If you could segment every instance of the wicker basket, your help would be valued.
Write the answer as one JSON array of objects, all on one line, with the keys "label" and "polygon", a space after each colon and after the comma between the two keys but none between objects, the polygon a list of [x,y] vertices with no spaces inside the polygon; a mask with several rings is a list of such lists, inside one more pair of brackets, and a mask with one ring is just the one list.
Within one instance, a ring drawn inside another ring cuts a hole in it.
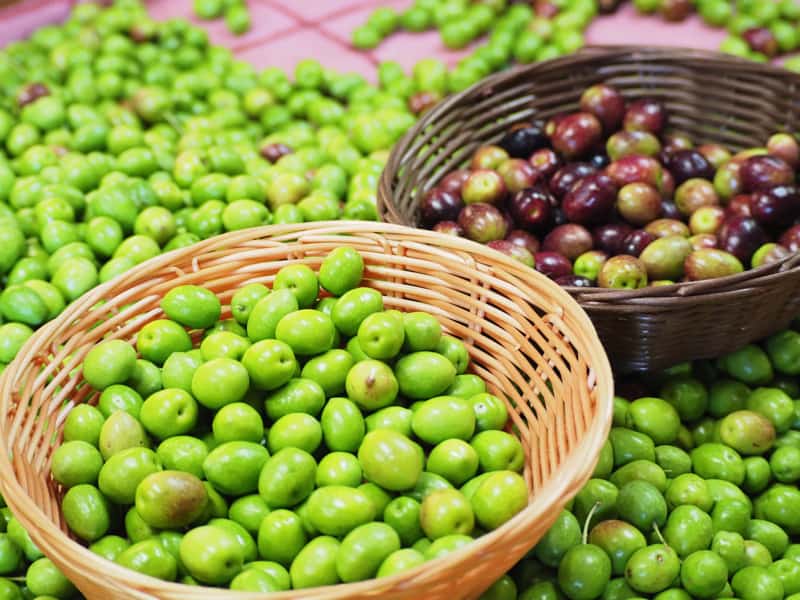
[{"label": "wicker basket", "polygon": [[[426,114],[393,150],[379,187],[379,212],[385,221],[418,226],[417,199],[449,171],[463,164],[479,145],[495,142],[515,123],[577,109],[580,95],[586,87],[602,81],[618,87],[627,98],[656,97],[667,103],[672,129],[688,133],[696,143],[720,143],[737,150],[762,145],[774,131],[797,131],[800,124],[800,76],[785,70],[705,51],[619,47],[588,48],[578,54],[497,74],[461,93],[447,99]],[[800,256],[793,255],[779,262],[733,276],[713,280],[631,291],[613,291],[597,288],[567,288],[591,316],[615,369],[621,372],[660,369],[682,361],[721,355],[785,327],[800,311]]]},{"label": "wicker basket", "polygon": [[33,540],[90,599],[254,599],[266,596],[168,583],[132,572],[95,555],[68,536],[59,509],[60,490],[49,475],[50,456],[60,440],[60,431],[70,407],[98,399],[75,369],[94,344],[105,337],[132,340],[142,325],[163,315],[158,302],[173,285],[199,283],[216,292],[223,301],[223,319],[231,315],[228,303],[235,289],[248,282],[270,283],[279,268],[299,261],[317,268],[325,254],[345,241],[363,254],[366,265],[364,284],[382,291],[386,306],[403,310],[427,310],[438,317],[446,330],[467,342],[474,372],[485,378],[491,390],[505,398],[526,453],[525,477],[531,491],[529,506],[511,521],[462,550],[408,572],[390,578],[302,591],[270,594],[269,599],[350,600],[370,598],[448,600],[474,598],[522,557],[543,535],[564,506],[590,476],[610,426],[612,411],[612,377],[610,366],[590,321],[569,295],[552,282],[492,250],[471,242],[395,225],[355,222],[330,222],[309,228],[299,225],[265,227],[227,234],[155,258],[76,300],[58,318],[38,330],[0,377],[0,440],[0,488],[13,513],[29,531]]}]

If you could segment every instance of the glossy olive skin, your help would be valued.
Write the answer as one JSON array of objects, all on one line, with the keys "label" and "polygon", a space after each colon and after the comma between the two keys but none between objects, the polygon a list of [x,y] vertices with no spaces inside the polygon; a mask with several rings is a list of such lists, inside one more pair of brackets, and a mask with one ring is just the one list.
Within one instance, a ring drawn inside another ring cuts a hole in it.
[{"label": "glossy olive skin", "polygon": [[562,162],[558,155],[551,148],[540,148],[531,154],[528,160],[529,163],[540,176],[541,178],[548,179],[562,166]]},{"label": "glossy olive skin", "polygon": [[619,190],[616,203],[617,212],[628,222],[634,225],[642,226],[660,217],[663,210],[661,195],[656,188],[646,183],[635,182],[627,184]]},{"label": "glossy olive skin", "polygon": [[535,262],[534,255],[526,248],[506,240],[494,240],[487,243],[487,246],[521,262],[532,268],[535,266]]},{"label": "glossy olive skin", "polygon": [[748,263],[754,252],[767,241],[767,235],[761,227],[754,219],[745,217],[730,217],[725,220],[719,230],[718,236],[720,248],[732,254],[744,263]]},{"label": "glossy olive skin", "polygon": [[466,169],[458,169],[447,174],[440,182],[437,187],[460,197],[464,182],[470,176],[470,171]]},{"label": "glossy olive skin", "polygon": [[446,235],[452,235],[458,237],[464,237],[465,233],[463,228],[455,221],[441,221],[433,226],[432,230]]},{"label": "glossy olive skin", "polygon": [[585,277],[573,274],[565,275],[555,278],[554,281],[560,285],[566,287],[574,287],[587,288],[595,286],[595,282]]},{"label": "glossy olive skin", "polygon": [[655,135],[660,134],[666,124],[667,118],[667,112],[665,106],[657,100],[650,98],[643,98],[630,103],[625,112],[623,123],[624,129],[631,131],[646,131]]},{"label": "glossy olive skin", "polygon": [[672,154],[668,157],[666,166],[673,176],[677,185],[679,185],[688,179],[697,178],[705,179],[710,181],[714,176],[714,169],[705,156],[695,149],[689,149],[685,150],[680,150]]},{"label": "glossy olive skin", "polygon": [[572,263],[564,256],[555,252],[539,252],[534,255],[535,261],[535,269],[541,273],[553,279],[573,274],[572,273]]},{"label": "glossy olive skin", "polygon": [[568,223],[554,228],[543,240],[541,247],[543,251],[554,252],[561,254],[571,260],[573,260],[585,252],[591,249],[593,245],[592,235],[586,228],[580,225],[572,223]]},{"label": "glossy olive skin", "polygon": [[793,252],[800,250],[800,224],[792,226],[783,233],[779,239],[780,244]]},{"label": "glossy olive skin", "polygon": [[420,201],[420,219],[423,226],[430,227],[441,221],[452,221],[457,219],[460,212],[464,205],[460,195],[447,190],[440,186],[437,186],[426,193]]},{"label": "glossy olive skin", "polygon": [[642,262],[637,258],[625,255],[619,255],[610,258],[603,266],[598,277],[598,283],[600,287],[610,288],[637,289],[646,286],[648,280],[646,268]]},{"label": "glossy olive skin", "polygon": [[606,173],[618,187],[633,183],[645,183],[659,190],[662,183],[662,168],[658,161],[650,157],[638,155],[629,155],[612,162],[608,166],[605,171]]},{"label": "glossy olive skin", "polygon": [[549,182],[549,188],[552,194],[558,199],[563,198],[578,181],[596,172],[597,168],[588,163],[570,163],[560,168],[554,173]]},{"label": "glossy olive skin", "polygon": [[514,229],[508,233],[505,239],[514,244],[522,247],[529,251],[532,255],[540,250],[540,241],[532,234],[524,230],[518,229]]},{"label": "glossy olive skin", "polygon": [[611,160],[617,160],[625,156],[635,154],[653,157],[657,156],[660,152],[662,148],[659,139],[651,133],[644,131],[627,131],[623,130],[615,133],[610,136],[606,143],[606,151]]},{"label": "glossy olive skin", "polygon": [[506,133],[497,145],[502,148],[508,153],[510,157],[527,159],[536,151],[547,146],[549,141],[542,128],[535,125],[518,128]]},{"label": "glossy olive skin", "polygon": [[769,189],[781,185],[792,185],[795,181],[795,175],[790,165],[778,157],[767,155],[758,155],[747,158],[740,167],[740,175],[744,191],[751,192],[758,190]]},{"label": "glossy olive skin", "polygon": [[635,230],[629,225],[624,223],[614,223],[612,224],[601,225],[592,229],[592,234],[595,248],[601,250],[610,255],[622,254],[626,237]]},{"label": "glossy olive skin", "polygon": [[458,225],[463,229],[465,237],[483,243],[504,238],[508,229],[508,225],[504,216],[494,205],[482,203],[475,203],[465,206],[461,211],[458,218]]},{"label": "glossy olive skin", "polygon": [[613,87],[603,84],[596,84],[586,89],[580,97],[580,106],[582,111],[594,114],[602,124],[604,131],[609,132],[617,130],[621,124],[625,113],[625,100],[620,92]]},{"label": "glossy olive skin", "polygon": [[790,222],[800,214],[800,192],[795,185],[778,185],[766,190],[757,190],[752,193],[750,201],[750,208],[752,216],[759,223],[766,226],[778,226]]},{"label": "glossy olive skin", "polygon": [[791,134],[784,133],[776,133],[771,136],[767,142],[766,147],[768,154],[782,159],[793,168],[800,166],[800,146]]},{"label": "glossy olive skin", "polygon": [[504,201],[508,192],[507,187],[503,178],[497,171],[490,169],[474,169],[462,185],[461,197],[466,204],[479,203],[484,203],[498,205]]},{"label": "glossy olive skin", "polygon": [[661,218],[649,223],[645,228],[646,231],[660,238],[675,235],[680,235],[688,238],[691,233],[689,227],[683,222],[677,219]]},{"label": "glossy olive skin", "polygon": [[552,224],[552,206],[556,203],[551,193],[543,185],[535,185],[518,192],[512,196],[508,204],[510,214],[517,226],[533,232],[543,232]]},{"label": "glossy olive skin", "polygon": [[577,183],[563,198],[562,207],[567,218],[572,222],[586,225],[599,224],[609,219],[614,207],[618,190],[612,179],[606,175],[599,173],[587,176]]},{"label": "glossy olive skin", "polygon": [[695,250],[688,255],[684,263],[684,271],[688,280],[692,281],[715,278],[742,272],[743,268],[742,264],[735,256],[728,252],[722,250],[709,248],[707,249]]},{"label": "glossy olive skin", "polygon": [[586,112],[579,112],[567,115],[559,121],[551,138],[551,142],[554,149],[569,159],[575,159],[584,156],[599,143],[602,135],[602,124],[594,114]]},{"label": "glossy olive skin", "polygon": [[726,216],[731,216],[752,217],[752,210],[751,206],[752,198],[752,194],[738,194],[730,199],[725,208]]},{"label": "glossy olive skin", "polygon": [[641,229],[639,230],[635,230],[625,237],[621,253],[637,257],[639,257],[646,247],[648,246],[658,238],[651,233]]},{"label": "glossy olive skin", "polygon": [[497,170],[498,174],[502,177],[508,192],[512,194],[532,186],[541,176],[526,160],[513,158],[505,161],[498,166]]},{"label": "glossy olive skin", "polygon": [[760,53],[770,58],[776,57],[780,49],[777,40],[771,30],[766,27],[750,27],[742,33],[742,38],[745,40],[752,51]]}]

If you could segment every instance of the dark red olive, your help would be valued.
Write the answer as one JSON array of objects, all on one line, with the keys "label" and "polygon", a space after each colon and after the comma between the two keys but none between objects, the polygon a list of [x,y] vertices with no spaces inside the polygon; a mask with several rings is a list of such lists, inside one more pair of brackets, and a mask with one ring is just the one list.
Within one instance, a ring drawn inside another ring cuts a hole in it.
[{"label": "dark red olive", "polygon": [[441,221],[455,221],[465,204],[459,196],[437,186],[426,193],[420,201],[420,218],[423,226],[430,227]]},{"label": "dark red olive", "polygon": [[457,195],[460,197],[463,185],[466,180],[470,176],[470,171],[466,169],[460,169],[448,173],[440,182],[437,187]]},{"label": "dark red olive", "polygon": [[441,93],[430,91],[420,91],[411,95],[408,100],[408,106],[410,111],[415,115],[420,116],[429,110],[439,102],[442,98]]},{"label": "dark red olive", "polygon": [[541,148],[531,154],[528,160],[529,164],[539,173],[541,177],[549,179],[561,166],[561,161],[557,154],[551,148]]},{"label": "dark red olive", "polygon": [[597,169],[589,163],[570,163],[557,170],[549,181],[549,188],[555,197],[559,199],[563,198],[579,180],[597,172]]},{"label": "dark red olive", "polygon": [[611,178],[601,173],[595,173],[580,180],[564,197],[562,203],[562,208],[567,219],[572,222],[582,224],[599,224],[608,220],[613,212],[618,189]]},{"label": "dark red olive", "polygon": [[620,128],[625,112],[625,100],[619,91],[615,88],[602,83],[591,86],[584,91],[580,100],[581,111],[593,114],[599,119],[606,133],[610,133]]},{"label": "dark red olive", "polygon": [[458,223],[464,231],[464,236],[472,240],[483,243],[504,238],[509,227],[504,216],[494,205],[483,203],[467,204],[461,211],[458,218]]},{"label": "dark red olive", "polygon": [[461,192],[461,196],[465,204],[479,203],[500,204],[505,198],[507,194],[507,189],[504,180],[497,171],[486,169],[479,169],[471,172],[463,184]]},{"label": "dark red olive", "polygon": [[751,195],[750,206],[752,217],[761,224],[768,226],[785,225],[793,220],[800,212],[800,193],[794,185],[779,185],[767,190],[756,191]]},{"label": "dark red olive", "polygon": [[666,125],[667,119],[667,112],[665,107],[660,101],[650,98],[644,98],[631,102],[627,108],[623,120],[624,129],[631,131],[645,131],[655,135],[659,135]]},{"label": "dark red olive", "polygon": [[763,54],[769,58],[775,57],[778,53],[780,49],[777,39],[769,28],[765,27],[753,27],[746,30],[742,33],[742,37],[747,43],[751,50]]},{"label": "dark red olive", "polygon": [[461,237],[464,235],[463,229],[457,222],[453,221],[442,221],[433,226],[433,230],[439,233]]},{"label": "dark red olive", "polygon": [[591,280],[585,277],[573,274],[568,274],[555,278],[554,281],[558,284],[564,287],[573,287],[586,288],[595,287],[595,283]]},{"label": "dark red olive", "polygon": [[766,147],[769,154],[782,159],[793,168],[800,166],[800,147],[797,141],[792,135],[785,133],[772,134],[768,141]]},{"label": "dark red olive", "polygon": [[783,233],[779,240],[780,244],[793,252],[800,250],[800,224],[792,226]]},{"label": "dark red olive", "polygon": [[469,166],[473,170],[495,169],[503,162],[509,158],[509,154],[501,147],[493,145],[486,145],[477,149],[473,155]]},{"label": "dark red olive", "polygon": [[674,178],[668,170],[662,169],[661,185],[660,189],[662,197],[665,201],[670,200],[673,198],[675,192],[676,186]]},{"label": "dark red olive", "polygon": [[751,202],[753,197],[749,194],[736,194],[728,203],[725,208],[727,216],[735,216],[752,217]]},{"label": "dark red olive", "polygon": [[293,150],[287,145],[280,143],[270,143],[260,148],[260,153],[263,158],[271,163],[275,163],[283,156],[293,153]]},{"label": "dark red olive", "polygon": [[767,189],[776,186],[793,184],[795,180],[793,169],[784,161],[778,157],[767,155],[758,155],[747,158],[743,163],[739,171],[744,191],[749,192],[762,189]]},{"label": "dark red olive", "polygon": [[744,263],[748,263],[754,252],[767,241],[767,235],[761,227],[754,219],[740,216],[731,216],[724,221],[718,233],[719,247],[735,256]]},{"label": "dark red olive", "polygon": [[565,256],[569,259],[573,260],[582,254],[592,249],[593,245],[593,241],[591,233],[583,226],[573,223],[569,223],[559,226],[550,231],[544,239],[541,246],[542,251],[556,252]]},{"label": "dark red olive", "polygon": [[514,259],[519,261],[532,268],[535,266],[534,255],[524,247],[516,245],[507,240],[493,240],[486,245]]},{"label": "dark red olive", "polygon": [[679,150],[671,154],[667,158],[666,166],[674,178],[676,185],[679,185],[685,181],[692,178],[701,178],[712,180],[714,176],[714,169],[705,157],[698,151],[694,149],[687,150]]},{"label": "dark red olive", "polygon": [[551,223],[551,215],[554,203],[553,197],[545,187],[538,184],[520,191],[512,196],[508,206],[511,216],[518,227],[532,231],[544,231]]},{"label": "dark red olive", "polygon": [[606,167],[605,172],[619,188],[631,183],[645,183],[654,188],[660,189],[662,178],[662,169],[658,161],[650,157],[639,155],[628,155],[613,162]]},{"label": "dark red olive", "polygon": [[33,102],[39,98],[49,95],[50,93],[48,86],[43,83],[37,82],[33,82],[23,86],[18,92],[16,99],[17,105],[21,108]]},{"label": "dark red olive", "polygon": [[514,244],[525,248],[532,254],[534,254],[540,250],[540,241],[533,235],[525,230],[515,229],[509,232],[505,239]]},{"label": "dark red olive", "polygon": [[562,207],[558,206],[555,206],[552,211],[552,222],[553,228],[568,223],[569,221],[564,212]]},{"label": "dark red olive", "polygon": [[595,248],[603,251],[609,255],[614,255],[621,254],[625,239],[633,230],[632,226],[622,223],[614,223],[599,226],[593,229],[592,234]]},{"label": "dark red olive", "polygon": [[673,132],[663,136],[662,143],[662,152],[669,154],[679,150],[692,149],[694,145],[689,135],[681,132]]},{"label": "dark red olive", "polygon": [[565,116],[558,124],[551,138],[551,142],[554,149],[569,159],[575,159],[584,156],[597,146],[602,136],[602,126],[599,120],[593,114],[585,112],[579,112]]},{"label": "dark red olive", "polygon": [[549,146],[549,141],[541,127],[532,125],[516,129],[505,134],[503,138],[499,141],[497,145],[502,148],[513,158],[521,158],[525,159],[529,157],[536,151]]},{"label": "dark red olive", "polygon": [[648,245],[657,239],[656,236],[642,229],[635,230],[627,235],[623,242],[621,254],[627,254],[633,256],[638,257]]},{"label": "dark red olive", "polygon": [[497,171],[503,179],[507,190],[512,194],[524,189],[532,186],[541,176],[527,161],[517,158],[511,158],[500,164]]},{"label": "dark red olive", "polygon": [[672,22],[680,22],[686,19],[691,14],[694,5],[692,0],[661,0],[659,11],[662,17],[666,20]]},{"label": "dark red olive", "polygon": [[555,252],[539,252],[534,255],[535,263],[535,269],[541,273],[553,279],[572,274],[572,263],[564,256]]}]

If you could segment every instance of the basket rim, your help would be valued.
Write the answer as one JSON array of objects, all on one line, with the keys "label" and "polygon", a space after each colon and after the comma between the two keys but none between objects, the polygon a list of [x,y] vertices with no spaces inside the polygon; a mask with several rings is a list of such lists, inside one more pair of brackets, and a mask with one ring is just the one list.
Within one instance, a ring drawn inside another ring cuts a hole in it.
[{"label": "basket rim", "polygon": [[[494,538],[539,520],[546,498],[564,498],[570,487],[591,476],[591,471],[587,471],[587,454],[593,466],[597,457],[592,456],[593,450],[601,447],[610,431],[613,412],[613,377],[609,360],[593,324],[586,313],[569,293],[543,275],[484,245],[462,238],[456,238],[435,232],[387,223],[342,220],[288,225],[269,225],[215,236],[190,247],[196,255],[252,240],[269,239],[276,230],[282,235],[294,235],[297,242],[334,235],[351,233],[408,235],[435,242],[434,246],[464,252],[473,257],[485,256],[502,266],[528,271],[552,292],[561,310],[569,312],[577,327],[591,338],[592,346],[601,351],[593,354],[588,373],[588,384],[593,387],[598,400],[595,404],[595,415],[582,438],[558,468],[559,476],[551,476],[530,499],[526,507],[502,526],[476,538],[465,547],[439,558],[427,561],[413,569],[385,578],[386,582],[399,582],[432,570],[440,570],[458,564],[469,555],[479,554],[492,544]],[[58,540],[58,545],[76,556],[86,564],[96,565],[91,571],[111,579],[121,579],[133,583],[140,582],[141,591],[135,596],[143,599],[156,598],[150,591],[165,590],[179,592],[187,588],[184,584],[169,582],[133,571],[94,553],[63,531],[34,502],[27,502],[26,511],[34,516],[38,524],[37,533]],[[119,276],[95,288],[74,302],[55,319],[36,330],[18,353],[19,360],[12,361],[0,376],[0,407],[6,411],[12,400],[10,382],[23,366],[22,358],[29,349],[41,346],[67,321],[77,315],[86,305],[118,287]],[[30,500],[30,496],[21,484],[9,457],[8,435],[1,435],[0,442],[5,449],[0,454],[0,491],[16,505],[19,498]],[[186,253],[184,248],[153,257],[130,270],[122,277],[149,272],[170,264],[173,257]],[[375,579],[359,582],[312,588],[306,591],[367,594],[372,588]],[[221,588],[208,588],[242,600],[256,600],[265,598],[263,593],[234,591]],[[268,594],[276,600],[296,600],[301,589]],[[5,426],[0,419],[0,430]],[[437,261],[432,255],[428,260]]]},{"label": "basket rim", "polygon": [[[570,68],[583,63],[600,59],[610,60],[689,59],[700,62],[728,63],[732,69],[745,70],[769,76],[793,79],[800,86],[800,75],[776,65],[759,63],[721,52],[680,46],[663,46],[653,47],[624,44],[606,44],[585,47],[572,54],[526,65],[516,65],[506,70],[490,75],[462,91],[449,96],[425,113],[417,122],[393,147],[379,181],[377,203],[379,219],[384,220],[387,214],[394,213],[394,184],[411,144],[424,130],[439,121],[455,105],[469,102],[471,98],[485,97],[498,82],[527,76],[538,73]],[[772,263],[745,270],[741,273],[710,279],[629,290],[595,287],[562,286],[566,291],[580,298],[580,302],[609,302],[622,301],[633,303],[640,299],[662,298],[666,303],[673,299],[677,302],[688,298],[742,290],[768,277],[800,273],[800,249]]]}]

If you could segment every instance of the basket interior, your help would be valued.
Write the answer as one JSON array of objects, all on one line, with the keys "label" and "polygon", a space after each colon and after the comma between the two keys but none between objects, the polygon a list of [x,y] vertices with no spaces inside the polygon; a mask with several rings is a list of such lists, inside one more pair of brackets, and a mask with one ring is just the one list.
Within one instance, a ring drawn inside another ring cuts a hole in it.
[{"label": "basket interior", "polygon": [[384,199],[385,218],[391,222],[419,225],[416,198],[435,186],[446,173],[465,164],[479,146],[496,142],[515,124],[546,119],[557,114],[578,110],[581,92],[587,87],[602,81],[617,88],[630,100],[651,96],[665,102],[669,114],[669,130],[686,133],[696,144],[717,143],[736,151],[764,144],[770,135],[778,131],[795,131],[798,127],[800,104],[796,100],[800,79],[787,71],[712,53],[671,49],[589,49],[576,55],[512,70],[492,77],[430,111],[401,144],[387,170],[390,200]]},{"label": "basket interior", "polygon": [[[469,242],[451,241],[427,232],[383,225],[384,233],[355,233],[345,240],[363,255],[366,265],[364,284],[382,292],[386,307],[403,311],[426,310],[439,318],[445,330],[468,344],[473,372],[485,378],[491,391],[506,400],[513,423],[512,429],[522,442],[526,453],[525,475],[532,498],[558,509],[541,516],[541,535],[571,494],[588,478],[610,422],[611,376],[606,358],[588,319],[565,293],[541,276],[531,281],[527,271],[505,259]],[[35,525],[33,539],[44,551],[67,557],[81,552],[85,559],[111,566],[74,545],[64,554],[58,530],[67,531],[59,510],[61,490],[49,475],[50,460],[68,411],[79,402],[95,402],[98,396],[83,381],[78,368],[85,354],[101,339],[117,338],[134,341],[136,332],[147,322],[164,316],[158,305],[163,294],[176,285],[194,283],[215,291],[223,301],[223,319],[230,315],[229,301],[238,287],[255,281],[270,285],[278,269],[290,263],[304,263],[316,270],[326,254],[343,242],[339,234],[355,228],[339,222],[315,233],[297,235],[296,228],[270,229],[271,239],[252,239],[252,232],[209,240],[188,252],[180,250],[148,262],[119,279],[95,289],[34,335],[0,381],[3,409],[0,415],[0,431],[10,452],[16,481],[2,485],[10,506]],[[510,567],[538,538],[523,536],[498,549],[490,569]],[[61,566],[80,584],[94,569],[74,570],[70,562]],[[231,597],[228,590],[206,591],[205,597]],[[564,472],[565,462],[582,466],[578,472]],[[447,581],[427,583],[439,586],[447,598]],[[185,591],[186,587],[157,582],[162,586]],[[43,511],[50,522],[42,523],[37,510]]]}]

